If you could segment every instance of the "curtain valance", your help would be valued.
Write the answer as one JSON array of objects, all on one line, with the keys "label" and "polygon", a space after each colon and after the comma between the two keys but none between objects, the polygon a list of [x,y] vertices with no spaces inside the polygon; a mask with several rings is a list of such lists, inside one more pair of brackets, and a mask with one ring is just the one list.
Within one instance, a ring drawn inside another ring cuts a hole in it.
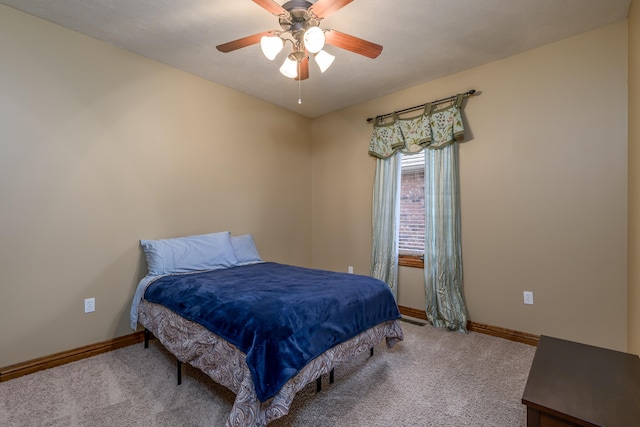
[{"label": "curtain valance", "polygon": [[461,114],[462,102],[466,94],[462,93],[450,98],[453,102],[448,106],[441,108],[436,108],[438,101],[425,104],[421,115],[409,118],[400,118],[397,113],[392,113],[389,117],[379,116],[375,118],[373,132],[369,147],[369,154],[378,158],[385,159],[399,151],[406,154],[410,154],[419,152],[426,148],[436,149],[444,147],[456,141],[464,140],[464,129]]}]

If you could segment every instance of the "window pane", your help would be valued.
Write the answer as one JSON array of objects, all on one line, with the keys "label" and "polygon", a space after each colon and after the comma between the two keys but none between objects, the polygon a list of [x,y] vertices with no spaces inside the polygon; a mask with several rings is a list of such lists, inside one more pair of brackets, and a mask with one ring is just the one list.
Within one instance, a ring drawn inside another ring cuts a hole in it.
[{"label": "window pane", "polygon": [[401,162],[402,171],[401,176],[400,224],[399,237],[399,254],[424,255],[425,219],[424,184],[424,152],[412,155],[403,155]]}]

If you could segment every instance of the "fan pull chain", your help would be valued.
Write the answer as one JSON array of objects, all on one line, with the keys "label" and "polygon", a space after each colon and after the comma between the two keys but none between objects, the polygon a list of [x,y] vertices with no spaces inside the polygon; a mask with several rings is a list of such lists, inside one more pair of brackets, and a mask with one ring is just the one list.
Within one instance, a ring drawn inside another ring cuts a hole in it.
[{"label": "fan pull chain", "polygon": [[299,105],[302,104],[301,95],[301,80],[302,80],[300,75],[301,65],[301,61],[299,61],[297,62],[298,72],[298,82],[299,90],[298,103]]}]

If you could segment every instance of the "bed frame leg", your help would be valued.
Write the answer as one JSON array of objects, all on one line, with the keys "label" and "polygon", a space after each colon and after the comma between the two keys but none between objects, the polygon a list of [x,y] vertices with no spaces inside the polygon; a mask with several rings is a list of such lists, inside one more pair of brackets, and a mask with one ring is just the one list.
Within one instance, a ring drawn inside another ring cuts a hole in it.
[{"label": "bed frame leg", "polygon": [[150,336],[150,332],[146,327],[144,330],[144,347],[145,349],[148,348]]},{"label": "bed frame leg", "polygon": [[182,381],[182,363],[181,361],[177,359],[177,385],[181,385]]},{"label": "bed frame leg", "polygon": [[[317,393],[321,392],[322,388],[322,383],[321,376],[316,379],[316,391]],[[332,368],[329,374],[329,381],[331,385],[334,381],[334,368]]]}]

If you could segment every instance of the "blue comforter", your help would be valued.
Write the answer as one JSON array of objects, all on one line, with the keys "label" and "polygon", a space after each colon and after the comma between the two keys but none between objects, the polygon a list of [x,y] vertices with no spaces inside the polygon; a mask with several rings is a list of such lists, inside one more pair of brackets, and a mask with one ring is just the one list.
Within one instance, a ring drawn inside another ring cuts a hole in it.
[{"label": "blue comforter", "polygon": [[288,380],[292,378],[310,361],[335,345],[345,341],[382,322],[401,317],[394,298],[385,282],[365,276],[303,268],[273,263],[261,263],[250,265],[184,275],[165,276],[152,283],[146,290],[145,300],[165,306],[184,317],[200,324],[233,344],[246,354],[246,362],[253,377],[257,396],[263,402],[275,395]]}]

